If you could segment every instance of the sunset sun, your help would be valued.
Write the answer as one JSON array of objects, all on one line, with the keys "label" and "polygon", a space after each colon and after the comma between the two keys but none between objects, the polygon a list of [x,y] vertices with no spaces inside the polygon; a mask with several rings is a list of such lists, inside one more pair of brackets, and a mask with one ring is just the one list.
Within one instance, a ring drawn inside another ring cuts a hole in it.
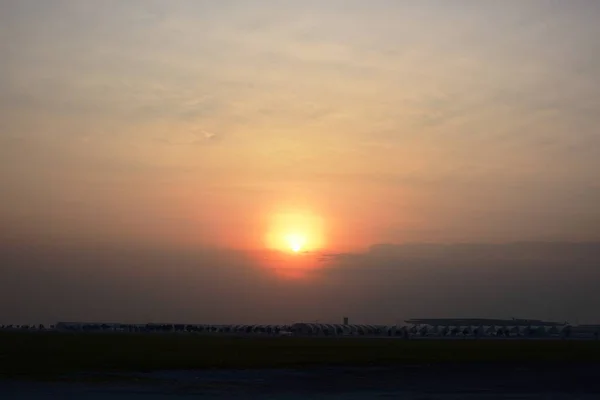
[{"label": "sunset sun", "polygon": [[275,250],[284,252],[301,253],[313,251],[323,248],[324,244],[324,234],[321,219],[309,213],[299,212],[294,213],[288,213],[276,214],[271,217],[269,228],[266,238],[266,244],[268,248]]},{"label": "sunset sun", "polygon": [[304,247],[306,242],[306,238],[302,235],[298,234],[291,234],[286,236],[286,241],[290,249],[294,252],[300,252]]}]

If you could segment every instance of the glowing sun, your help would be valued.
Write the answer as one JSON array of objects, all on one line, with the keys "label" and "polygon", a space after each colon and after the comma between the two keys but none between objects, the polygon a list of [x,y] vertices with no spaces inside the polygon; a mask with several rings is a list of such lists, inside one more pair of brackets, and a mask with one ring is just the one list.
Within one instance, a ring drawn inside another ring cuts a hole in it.
[{"label": "glowing sun", "polygon": [[321,219],[309,213],[283,213],[273,215],[271,219],[268,232],[266,236],[266,244],[269,249],[296,253],[313,251],[323,248],[324,244],[324,240],[323,225]]},{"label": "glowing sun", "polygon": [[289,247],[293,252],[297,252],[301,251],[304,247],[306,240],[302,235],[296,234],[291,234],[286,236],[286,240]]}]

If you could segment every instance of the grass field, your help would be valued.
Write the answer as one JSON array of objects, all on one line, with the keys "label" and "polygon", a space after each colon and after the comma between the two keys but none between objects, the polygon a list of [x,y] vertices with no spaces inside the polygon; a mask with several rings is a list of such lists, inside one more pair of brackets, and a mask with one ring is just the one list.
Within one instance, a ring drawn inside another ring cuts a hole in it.
[{"label": "grass field", "polygon": [[600,341],[554,340],[408,340],[349,338],[244,337],[153,334],[76,334],[0,332],[0,377],[50,377],[72,372],[150,371],[172,369],[241,368],[287,368],[329,365],[382,365],[426,363],[519,362],[534,363],[558,362],[563,363],[600,362]]}]

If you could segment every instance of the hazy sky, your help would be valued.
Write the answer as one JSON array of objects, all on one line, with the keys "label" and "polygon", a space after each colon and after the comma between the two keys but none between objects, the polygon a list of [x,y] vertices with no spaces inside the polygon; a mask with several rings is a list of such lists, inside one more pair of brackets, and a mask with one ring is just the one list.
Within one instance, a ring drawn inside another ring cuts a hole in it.
[{"label": "hazy sky", "polygon": [[[51,294],[83,278],[98,300],[73,304],[68,290],[64,302],[38,301],[0,309],[0,319],[113,317],[123,319],[176,318],[234,320],[264,308],[272,318],[337,318],[347,309],[384,319],[490,311],[490,316],[518,315],[524,299],[505,301],[494,294],[482,309],[466,309],[469,300],[438,304],[433,300],[439,290],[423,283],[454,270],[463,287],[443,293],[469,293],[478,286],[467,277],[492,278],[507,266],[483,257],[477,273],[440,256],[435,266],[405,267],[413,261],[393,256],[383,269],[372,246],[383,243],[481,243],[460,256],[475,261],[482,242],[600,242],[600,2],[593,0],[430,0],[331,0],[327,1],[157,0],[0,0],[0,287],[10,304],[17,290],[35,291],[45,282],[55,282]],[[532,296],[531,317],[592,318],[594,313],[580,310],[587,304],[600,305],[600,295],[576,289],[596,278],[598,252],[587,253],[581,267],[563,260],[539,294],[520,278],[544,271],[538,259],[553,260],[537,247],[538,261],[513,255],[523,272],[502,278]],[[207,315],[192,307],[220,296],[243,300],[249,312],[234,308]],[[270,250],[286,250],[288,234],[299,234],[305,249],[329,256],[276,254]],[[273,274],[271,268],[321,272],[308,281]],[[571,290],[543,303],[570,267]],[[147,298],[135,291],[163,282],[168,288]],[[406,301],[420,293],[428,298],[428,307],[408,307]],[[128,311],[115,306],[130,294],[140,303]],[[342,295],[359,282],[363,285],[354,296]],[[204,290],[197,294],[189,283],[201,280]],[[191,309],[180,311],[188,299]]]}]

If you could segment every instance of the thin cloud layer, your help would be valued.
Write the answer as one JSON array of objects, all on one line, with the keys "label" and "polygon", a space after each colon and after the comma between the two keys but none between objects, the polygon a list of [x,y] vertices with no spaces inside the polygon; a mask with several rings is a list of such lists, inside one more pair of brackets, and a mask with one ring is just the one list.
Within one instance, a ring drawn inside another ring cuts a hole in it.
[{"label": "thin cloud layer", "polygon": [[147,322],[230,323],[290,323],[300,321],[336,322],[346,315],[356,322],[391,324],[410,318],[433,317],[506,317],[538,318],[577,323],[594,323],[600,302],[596,284],[600,280],[600,243],[544,243],[540,242],[502,245],[477,244],[449,245],[378,245],[363,253],[329,255],[316,267],[304,270],[304,274],[281,275],[289,265],[277,264],[283,259],[262,254],[231,251],[200,250],[184,253],[145,248],[111,246],[15,249],[5,247],[0,253],[0,323],[54,322],[58,320],[85,320]]}]

